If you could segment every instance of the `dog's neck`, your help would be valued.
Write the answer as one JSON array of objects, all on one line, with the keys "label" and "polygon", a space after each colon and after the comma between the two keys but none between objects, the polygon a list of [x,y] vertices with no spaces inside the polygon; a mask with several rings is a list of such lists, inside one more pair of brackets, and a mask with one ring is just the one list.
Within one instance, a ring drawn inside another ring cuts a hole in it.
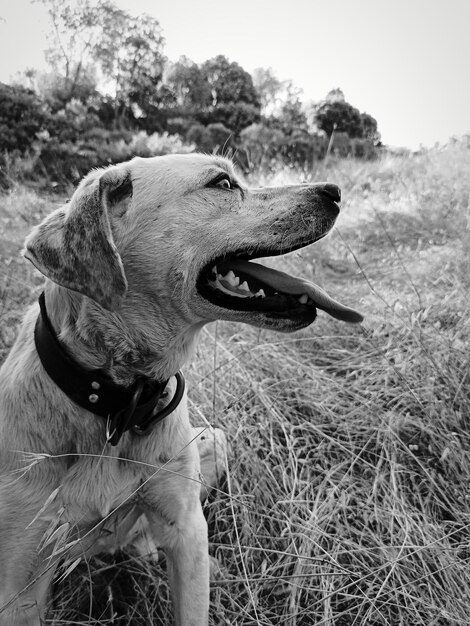
[{"label": "dog's neck", "polygon": [[48,281],[45,290],[46,304],[49,318],[58,337],[69,353],[79,364],[88,369],[98,369],[110,377],[115,383],[128,386],[132,385],[138,377],[144,377],[154,380],[165,380],[173,376],[192,356],[202,324],[195,324],[186,328],[176,328],[169,322],[167,327],[157,328],[150,308],[146,314],[147,319],[142,319],[142,308],[137,320],[132,313],[132,297],[117,314],[106,311],[85,297]]}]

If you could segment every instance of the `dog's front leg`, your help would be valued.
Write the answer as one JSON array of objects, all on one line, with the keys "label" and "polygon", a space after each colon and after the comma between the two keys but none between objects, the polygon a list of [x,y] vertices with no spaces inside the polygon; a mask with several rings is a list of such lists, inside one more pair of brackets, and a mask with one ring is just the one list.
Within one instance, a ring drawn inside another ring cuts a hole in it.
[{"label": "dog's front leg", "polygon": [[32,542],[30,533],[23,531],[16,545],[8,550],[3,556],[5,568],[0,567],[0,574],[2,578],[0,582],[0,626],[40,626],[43,622],[48,590],[52,578],[56,567],[56,561],[41,557],[37,554],[36,549],[42,537],[37,538],[36,546]]},{"label": "dog's front leg", "polygon": [[177,626],[207,626],[208,622],[209,594],[209,565],[207,526],[198,497],[193,504],[177,522],[163,521],[159,515],[150,515],[149,520],[152,534],[158,538],[158,542],[164,550],[167,558],[167,566],[170,589],[175,611],[175,621]]}]

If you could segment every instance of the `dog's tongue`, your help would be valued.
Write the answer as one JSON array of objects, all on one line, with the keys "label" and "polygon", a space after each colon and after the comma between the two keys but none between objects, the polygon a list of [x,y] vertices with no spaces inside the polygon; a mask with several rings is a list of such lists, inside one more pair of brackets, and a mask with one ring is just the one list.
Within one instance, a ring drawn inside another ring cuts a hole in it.
[{"label": "dog's tongue", "polygon": [[239,259],[230,259],[226,266],[235,271],[239,270],[245,274],[253,277],[275,290],[286,294],[298,296],[305,294],[315,303],[316,307],[323,310],[333,317],[343,321],[354,323],[358,323],[362,321],[363,317],[359,312],[340,303],[329,296],[325,291],[315,284],[304,279],[291,276],[283,272],[269,268],[259,264]]}]

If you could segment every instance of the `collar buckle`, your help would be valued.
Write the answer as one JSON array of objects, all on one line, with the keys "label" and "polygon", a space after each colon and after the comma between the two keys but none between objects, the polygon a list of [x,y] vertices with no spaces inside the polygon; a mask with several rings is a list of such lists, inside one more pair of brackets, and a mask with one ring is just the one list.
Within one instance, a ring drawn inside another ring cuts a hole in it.
[{"label": "collar buckle", "polygon": [[128,405],[115,413],[113,417],[109,420],[108,425],[107,432],[109,432],[107,439],[110,444],[114,446],[117,445],[122,435],[128,428],[136,409],[144,387],[144,380],[138,379],[135,391]]},{"label": "collar buckle", "polygon": [[175,374],[176,384],[176,389],[172,399],[166,406],[157,412],[157,408],[168,382],[162,384],[158,388],[152,395],[150,399],[139,405],[139,403],[145,384],[144,380],[139,379],[133,396],[131,400],[127,406],[117,412],[109,421],[109,434],[107,440],[113,446],[117,445],[123,433],[128,430],[139,436],[145,436],[154,426],[165,418],[177,408],[183,397],[185,389],[185,379],[180,370]]},{"label": "collar buckle", "polygon": [[[150,412],[150,415],[139,423],[132,426],[129,428],[137,435],[142,436],[146,435],[151,428],[165,418],[177,408],[183,397],[185,389],[185,379],[181,371],[178,371],[175,375],[177,386],[173,398],[164,408],[159,411],[156,411],[156,407],[157,403],[155,403],[154,409]],[[157,402],[161,396],[161,391],[160,393]],[[163,391],[165,387],[161,390]]]}]

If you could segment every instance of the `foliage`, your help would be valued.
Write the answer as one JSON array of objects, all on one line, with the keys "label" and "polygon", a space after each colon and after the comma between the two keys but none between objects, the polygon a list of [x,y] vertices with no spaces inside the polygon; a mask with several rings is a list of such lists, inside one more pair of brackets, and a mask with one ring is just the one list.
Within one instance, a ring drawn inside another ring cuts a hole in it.
[{"label": "foliage", "polygon": [[164,59],[162,52],[164,40],[160,26],[157,20],[147,15],[134,18],[124,11],[118,8],[109,0],[101,0],[97,3],[88,0],[78,3],[73,0],[40,0],[47,6],[53,27],[51,43],[48,53],[48,58],[56,75],[64,78],[60,94],[64,104],[77,96],[76,92],[84,75],[89,75],[91,69],[97,64],[114,97],[115,117],[123,115],[123,108],[136,104],[144,111],[152,102],[156,87],[160,83],[163,71]]},{"label": "foliage", "polygon": [[50,36],[50,46],[45,53],[55,76],[61,77],[61,85],[54,91],[64,104],[78,96],[77,91],[79,86],[87,75],[93,72],[93,56],[104,30],[104,17],[107,11],[112,10],[113,4],[104,0],[96,4],[90,0],[84,0],[78,3],[73,0],[41,0],[48,10],[52,25]]},{"label": "foliage", "polygon": [[243,102],[259,108],[260,104],[258,95],[254,87],[251,75],[247,72],[236,62],[230,62],[224,55],[219,55],[202,64],[201,71],[210,88],[212,97],[212,103],[215,107],[220,104],[224,104],[238,102]]},{"label": "foliage", "polygon": [[362,137],[377,144],[380,140],[380,133],[378,132],[378,128],[377,121],[372,116],[367,113],[361,113],[362,133]]},{"label": "foliage", "polygon": [[176,104],[183,112],[195,114],[198,110],[202,110],[211,105],[213,98],[210,87],[205,77],[201,67],[186,57],[184,56],[170,66],[165,82],[174,95]]},{"label": "foliage", "polygon": [[110,83],[114,83],[113,90],[116,102],[123,106],[129,107],[133,104],[138,105],[144,113],[155,104],[155,97],[156,89],[162,78],[165,61],[162,50],[164,41],[161,29],[157,20],[147,15],[142,15],[134,19],[124,12],[114,9],[108,16],[104,35],[96,49],[97,57],[104,74],[108,79]]},{"label": "foliage", "polygon": [[324,131],[330,137],[335,131],[346,134],[350,139],[363,138],[373,142],[377,142],[381,139],[377,129],[377,122],[372,116],[367,113],[360,113],[359,110],[346,101],[344,94],[340,89],[334,89],[327,94],[325,100],[316,105],[314,115],[314,120],[319,129]]},{"label": "foliage", "polygon": [[[194,145],[183,142],[181,138],[177,135],[171,135],[165,132],[161,134],[157,133],[150,135],[142,131],[133,136],[127,144],[122,144],[124,152],[143,157],[160,156],[167,154],[177,154],[188,153],[194,151]],[[124,155],[118,159],[123,160],[129,157]]]},{"label": "foliage", "polygon": [[[47,54],[51,70],[42,73],[27,68],[11,86],[0,85],[0,175],[3,186],[10,183],[12,173],[16,172],[21,179],[63,184],[82,175],[85,169],[131,156],[130,137],[177,136],[183,151],[190,145],[205,152],[220,151],[231,154],[245,172],[262,166],[271,170],[281,163],[310,170],[327,152],[328,141],[324,138],[335,130],[333,150],[337,155],[376,158],[380,136],[375,118],[360,112],[347,102],[341,89],[332,90],[323,102],[307,108],[302,102],[300,90],[289,80],[279,81],[271,68],[255,70],[253,77],[238,64],[221,55],[198,64],[185,57],[170,64],[163,54],[164,38],[158,21],[146,15],[133,17],[109,0],[38,0],[47,7],[51,22],[50,44]],[[145,141],[145,154],[151,154],[151,142]],[[120,139],[126,148],[117,148]]]},{"label": "foliage", "polygon": [[294,133],[307,133],[308,131],[307,118],[301,102],[299,98],[296,98],[285,101],[282,105],[277,115],[273,115],[268,119],[270,124],[274,127],[279,128],[284,134],[288,136]]},{"label": "foliage", "polygon": [[360,112],[354,107],[346,102],[341,102],[337,101],[333,102],[326,101],[318,105],[315,116],[315,120],[319,128],[331,136],[334,130],[346,133],[349,137],[353,138],[362,136],[362,125]]},{"label": "foliage", "polygon": [[221,123],[237,134],[244,128],[259,120],[260,110],[260,104],[258,95],[254,87],[251,75],[242,68],[238,63],[232,62],[222,55],[218,56],[203,63],[201,67],[202,76],[207,83],[211,93],[211,102],[209,106],[204,108],[198,116],[200,120],[206,123],[215,122]]},{"label": "foliage", "polygon": [[44,103],[34,91],[18,86],[11,86],[0,82],[0,152],[9,151],[16,151],[23,152],[31,147],[36,137],[36,134],[47,127],[50,121],[47,109]]},{"label": "foliage", "polygon": [[212,106],[208,110],[200,112],[196,117],[204,124],[218,123],[223,125],[229,129],[234,135],[238,136],[241,131],[255,121],[259,120],[259,115],[256,109],[253,105],[242,102],[227,102]]},{"label": "foliage", "polygon": [[122,133],[122,131],[109,132],[98,128],[92,128],[81,140],[52,137],[47,132],[39,133],[31,150],[21,157],[15,153],[7,154],[0,163],[0,187],[7,187],[20,181],[33,181],[35,185],[48,187],[60,191],[69,187],[71,183],[77,184],[80,179],[93,168],[126,161],[136,156],[147,157],[173,153],[183,153],[195,151],[195,144],[186,142],[178,135],[172,135],[167,132],[148,134],[144,131]]},{"label": "foliage", "polygon": [[187,141],[194,144],[199,151],[207,153],[219,152],[227,153],[234,146],[233,141],[233,133],[221,123],[215,123],[204,126],[201,124],[197,123],[191,126],[186,136]]},{"label": "foliage", "polygon": [[282,91],[285,84],[277,78],[272,68],[256,68],[253,72],[253,84],[258,94],[261,106],[262,113],[266,115],[272,112],[282,99]]},{"label": "foliage", "polygon": [[241,148],[244,152],[247,163],[250,169],[257,170],[261,168],[269,168],[270,164],[274,161],[285,141],[285,137],[282,131],[268,126],[262,123],[259,123],[251,125],[243,130],[240,135],[241,143]]},{"label": "foliage", "polygon": [[85,72],[80,74],[76,79],[72,92],[69,84],[65,76],[54,71],[39,71],[33,68],[30,68],[18,74],[12,82],[12,86],[27,86],[37,94],[44,102],[52,113],[62,110],[71,100],[77,100],[85,104],[100,97],[100,95],[97,89],[98,81],[97,73],[95,67],[89,66]]}]

